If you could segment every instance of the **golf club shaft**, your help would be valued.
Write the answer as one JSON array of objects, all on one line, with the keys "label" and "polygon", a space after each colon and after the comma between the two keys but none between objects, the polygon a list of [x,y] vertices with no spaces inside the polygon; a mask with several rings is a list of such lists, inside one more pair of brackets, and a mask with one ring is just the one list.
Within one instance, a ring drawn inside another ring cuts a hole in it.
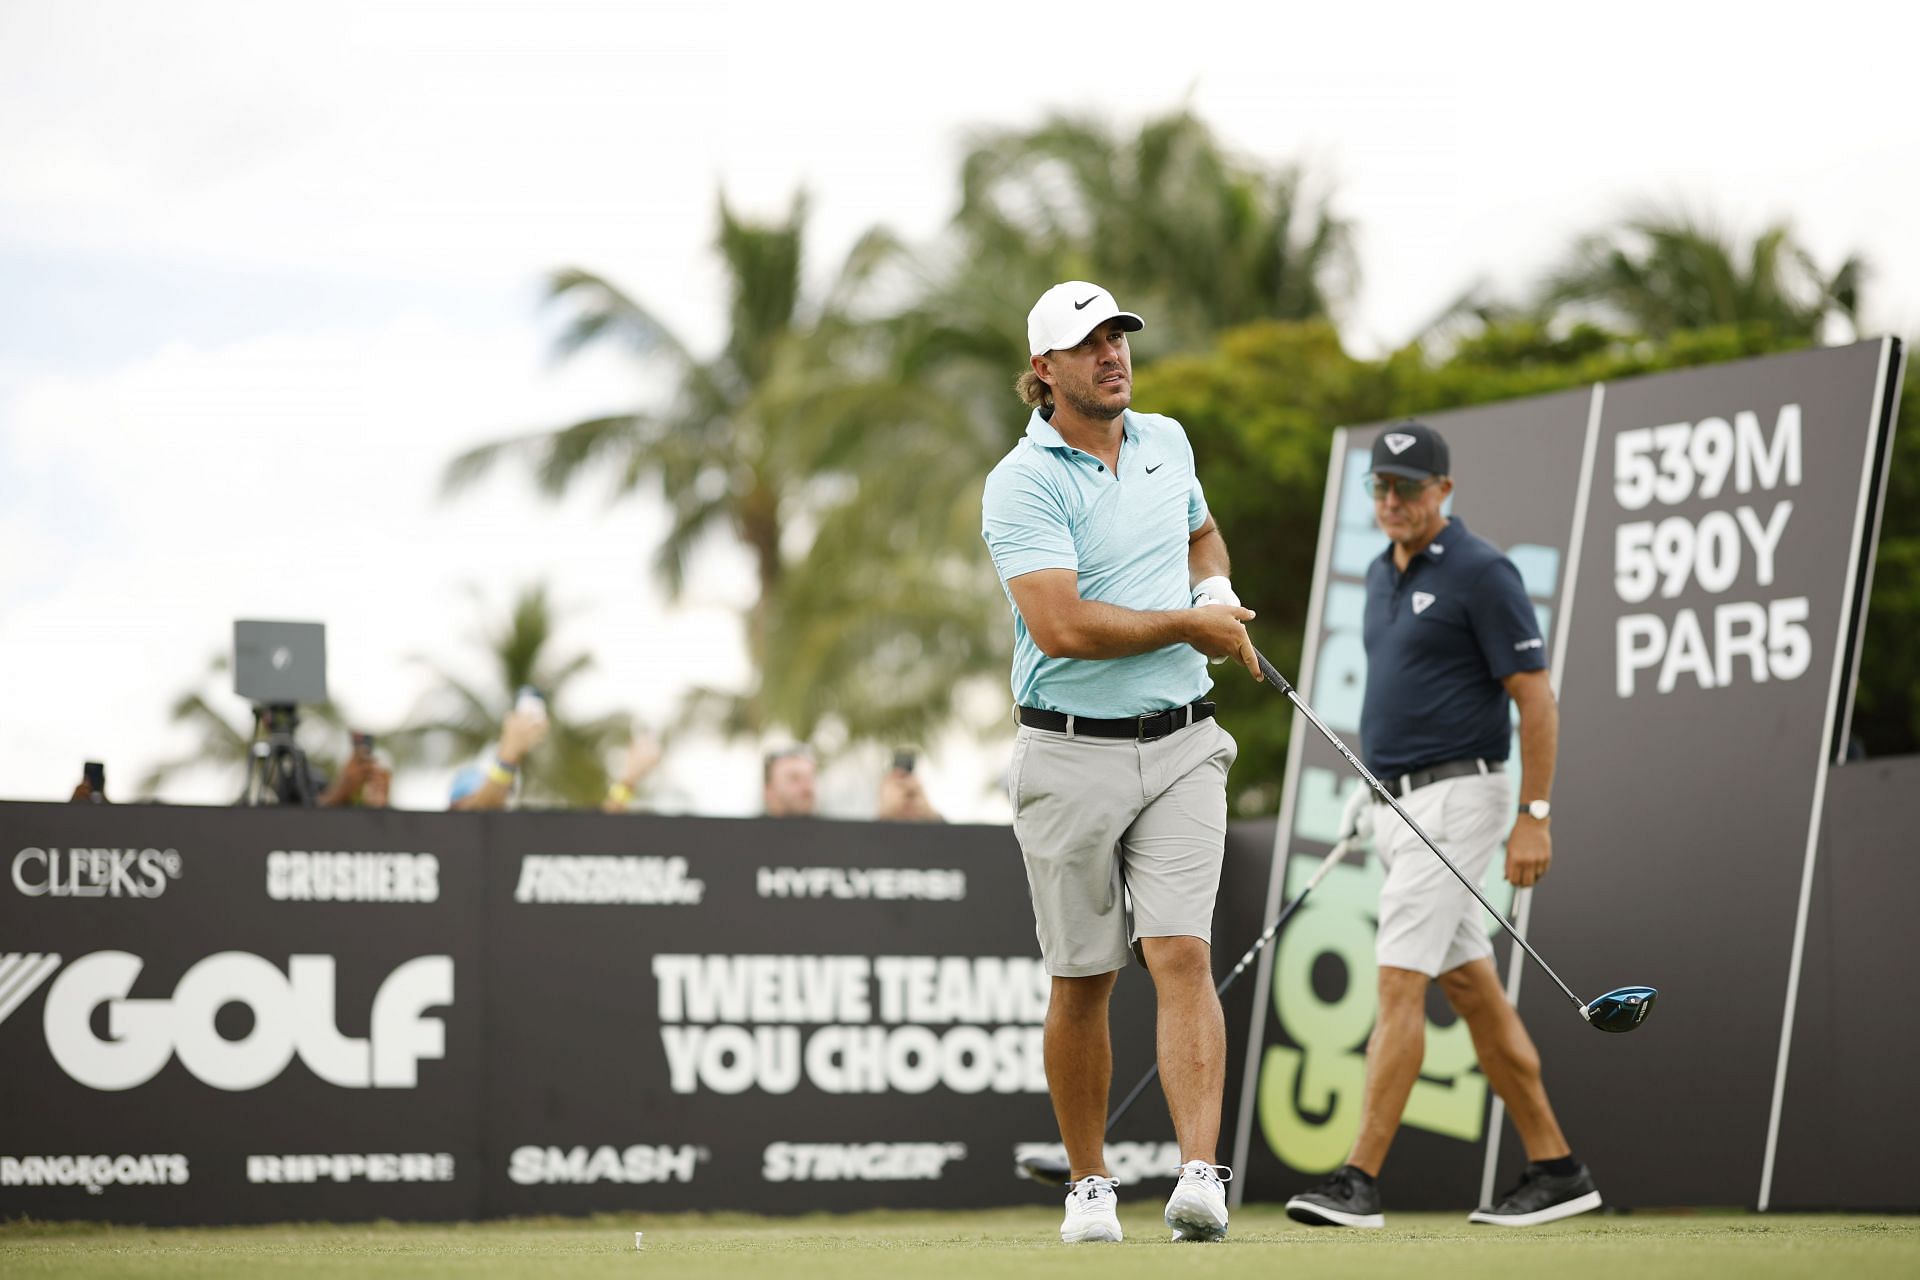
[{"label": "golf club shaft", "polygon": [[1515,928],[1441,850],[1433,840],[1407,813],[1398,801],[1330,728],[1317,715],[1293,686],[1256,650],[1257,662],[1267,681],[1283,692],[1408,826],[1555,983],[1586,1019],[1588,1015],[1586,1002],[1580,1000]]},{"label": "golf club shaft", "polygon": [[[1223,994],[1253,962],[1259,954],[1273,939],[1289,918],[1347,851],[1349,838],[1343,835],[1326,855],[1300,893],[1284,907],[1217,985],[1216,996]],[[1157,1060],[1112,1111],[1106,1122],[1105,1131],[1110,1132],[1121,1117],[1158,1076],[1159,1066]]]}]

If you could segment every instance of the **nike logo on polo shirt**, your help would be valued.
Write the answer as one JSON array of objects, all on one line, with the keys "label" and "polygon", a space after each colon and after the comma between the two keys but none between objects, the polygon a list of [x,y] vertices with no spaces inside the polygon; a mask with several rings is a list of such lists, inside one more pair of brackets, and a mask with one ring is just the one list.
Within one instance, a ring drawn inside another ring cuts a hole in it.
[{"label": "nike logo on polo shirt", "polygon": [[1073,304],[1075,310],[1083,309],[1097,298],[1099,295],[1096,294],[1083,301]]},{"label": "nike logo on polo shirt", "polygon": [[1435,602],[1436,597],[1430,593],[1417,591],[1413,593],[1411,601],[1413,612],[1417,615],[1421,614]]},{"label": "nike logo on polo shirt", "polygon": [[1157,463],[1145,468],[1146,474],[1151,474],[1160,467],[1164,463]]}]

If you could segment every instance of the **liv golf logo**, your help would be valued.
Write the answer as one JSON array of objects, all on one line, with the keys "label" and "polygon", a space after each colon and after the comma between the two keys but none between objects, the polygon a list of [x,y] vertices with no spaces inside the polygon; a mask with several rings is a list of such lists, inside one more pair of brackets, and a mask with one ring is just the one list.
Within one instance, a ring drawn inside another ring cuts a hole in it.
[{"label": "liv golf logo", "polygon": [[[104,1092],[132,1089],[152,1080],[173,1056],[197,1080],[221,1090],[242,1091],[259,1088],[279,1077],[296,1055],[321,1080],[342,1088],[412,1088],[418,1085],[418,1063],[445,1057],[445,1022],[426,1011],[453,1003],[453,960],[447,956],[422,956],[403,963],[383,980],[373,999],[368,1037],[342,1036],[336,1022],[335,958],[327,955],[291,955],[286,972],[257,954],[230,951],[208,956],[186,969],[169,998],[129,998],[146,961],[124,951],[102,951],[83,956],[61,970],[60,955],[0,954],[0,1022],[49,979],[43,1019],[47,1048],[60,1067],[78,1083]],[[245,1005],[253,1021],[245,1036],[231,1040],[215,1027],[216,1014],[227,1004]],[[104,1038],[95,1033],[95,1011],[104,1006]]]}]

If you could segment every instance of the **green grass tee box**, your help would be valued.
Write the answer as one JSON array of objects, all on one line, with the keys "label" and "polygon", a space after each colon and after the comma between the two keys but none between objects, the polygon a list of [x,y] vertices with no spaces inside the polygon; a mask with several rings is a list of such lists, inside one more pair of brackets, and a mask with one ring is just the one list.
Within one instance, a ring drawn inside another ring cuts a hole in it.
[{"label": "green grass tee box", "polygon": [[[12,1222],[0,1226],[0,1274],[9,1277],[432,1277],[813,1277],[858,1280],[1046,1276],[1048,1280],[1263,1276],[1321,1280],[1375,1276],[1428,1280],[1489,1280],[1505,1276],[1575,1280],[1581,1277],[1911,1277],[1920,1275],[1920,1218],[1717,1213],[1594,1215],[1524,1230],[1469,1226],[1462,1215],[1394,1214],[1382,1231],[1314,1229],[1290,1222],[1276,1206],[1245,1207],[1234,1214],[1229,1241],[1215,1245],[1172,1244],[1155,1203],[1135,1199],[1120,1210],[1127,1239],[1119,1245],[1060,1245],[1057,1210],[1046,1208],[944,1213],[894,1212],[776,1219],[736,1215],[620,1215],[451,1225],[375,1224],[176,1229]],[[634,1231],[644,1232],[645,1248],[634,1248]]]}]

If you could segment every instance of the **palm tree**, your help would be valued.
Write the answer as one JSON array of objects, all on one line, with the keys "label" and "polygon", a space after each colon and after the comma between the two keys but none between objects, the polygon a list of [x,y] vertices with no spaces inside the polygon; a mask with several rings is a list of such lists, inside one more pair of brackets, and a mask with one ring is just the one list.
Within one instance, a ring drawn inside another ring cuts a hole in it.
[{"label": "palm tree", "polygon": [[1539,294],[1542,311],[1568,306],[1588,310],[1628,331],[1661,340],[1681,331],[1722,326],[1754,326],[1789,340],[1819,341],[1829,320],[1844,323],[1850,334],[1857,331],[1861,285],[1868,271],[1862,257],[1852,254],[1830,273],[1821,268],[1785,222],[1774,223],[1747,242],[1715,220],[1684,211],[1649,208],[1613,227],[1583,237],[1562,266],[1550,274]]},{"label": "palm tree", "polygon": [[[706,702],[721,701],[727,729],[750,734],[770,726],[769,702],[791,704],[794,699],[768,695],[767,683],[788,665],[776,656],[773,618],[782,610],[790,569],[803,558],[812,532],[862,495],[861,475],[875,471],[885,454],[881,433],[921,414],[919,398],[887,375],[875,330],[858,315],[859,304],[899,248],[885,230],[871,230],[852,248],[824,299],[810,304],[802,295],[804,196],[796,196],[785,220],[763,226],[738,219],[721,200],[717,246],[728,273],[730,330],[719,354],[702,360],[642,302],[602,276],[576,268],[552,276],[548,296],[573,306],[573,320],[558,344],[563,354],[615,340],[644,360],[664,362],[678,383],[670,403],[481,446],[453,461],[445,485],[457,492],[509,455],[530,463],[541,491],[557,497],[593,470],[610,473],[618,495],[652,488],[664,498],[671,519],[653,566],[671,599],[682,593],[689,553],[708,536],[732,536],[752,555],[759,590],[747,617],[747,644],[761,686],[739,695],[703,691]],[[877,482],[864,486],[867,500],[882,491]]]},{"label": "palm tree", "polygon": [[472,638],[485,655],[486,680],[471,681],[428,659],[417,659],[433,670],[438,682],[407,726],[386,736],[400,759],[445,764],[473,759],[498,741],[502,723],[523,687],[533,686],[545,696],[550,725],[547,740],[528,757],[522,771],[525,802],[537,806],[594,807],[606,793],[606,753],[628,733],[627,717],[617,714],[584,720],[571,714],[569,688],[594,663],[590,653],[559,654],[554,646],[559,617],[544,583],[520,589],[503,621],[481,627]]},{"label": "palm tree", "polygon": [[1107,284],[1132,307],[1152,316],[1160,351],[1195,348],[1216,331],[1263,319],[1302,320],[1329,318],[1350,295],[1357,276],[1351,224],[1333,214],[1327,198],[1310,199],[1304,171],[1295,165],[1268,169],[1227,154],[1203,122],[1185,110],[1146,123],[1136,134],[1119,133],[1096,119],[1059,115],[1032,132],[1004,131],[979,137],[963,163],[961,205],[953,223],[963,247],[962,274],[988,274],[1015,287],[1020,309],[995,313],[1001,329],[1053,281],[1081,276]]}]

